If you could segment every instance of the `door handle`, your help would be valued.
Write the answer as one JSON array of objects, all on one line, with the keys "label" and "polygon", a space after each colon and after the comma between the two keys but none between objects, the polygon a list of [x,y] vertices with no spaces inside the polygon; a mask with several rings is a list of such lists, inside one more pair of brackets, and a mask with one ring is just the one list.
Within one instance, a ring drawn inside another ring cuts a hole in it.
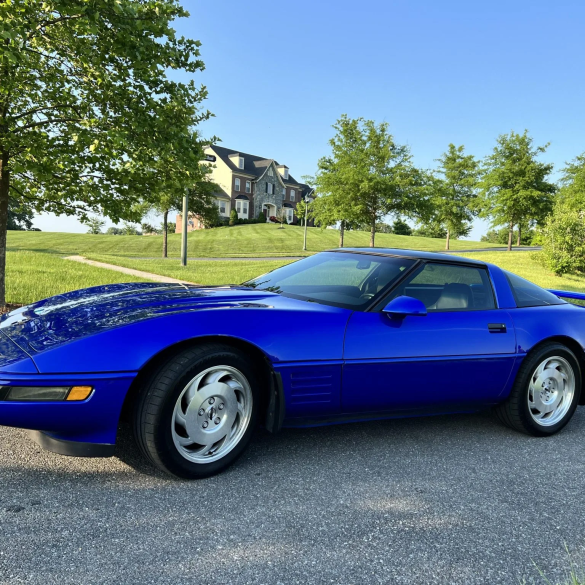
[{"label": "door handle", "polygon": [[506,333],[507,331],[506,325],[502,323],[489,323],[488,325],[488,329],[490,333]]}]

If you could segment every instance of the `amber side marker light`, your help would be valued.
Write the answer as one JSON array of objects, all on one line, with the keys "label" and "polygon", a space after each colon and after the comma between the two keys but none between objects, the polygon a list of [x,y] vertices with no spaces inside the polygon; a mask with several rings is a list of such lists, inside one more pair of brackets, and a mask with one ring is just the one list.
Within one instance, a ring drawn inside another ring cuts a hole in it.
[{"label": "amber side marker light", "polygon": [[91,394],[93,390],[93,386],[53,387],[23,386],[0,386],[0,401],[25,402],[46,402],[69,401],[82,401],[88,398]]},{"label": "amber side marker light", "polygon": [[81,401],[87,399],[91,394],[94,388],[90,386],[75,386],[71,388],[71,389],[67,397],[66,401]]}]

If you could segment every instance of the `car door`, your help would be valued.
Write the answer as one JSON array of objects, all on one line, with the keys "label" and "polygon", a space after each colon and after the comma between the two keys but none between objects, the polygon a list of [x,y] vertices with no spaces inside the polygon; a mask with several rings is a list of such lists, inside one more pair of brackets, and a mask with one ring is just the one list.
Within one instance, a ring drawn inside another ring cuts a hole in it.
[{"label": "car door", "polygon": [[[487,268],[482,265],[459,265],[451,263],[426,262],[410,276],[373,312],[353,312],[346,330],[342,390],[342,407],[345,412],[363,412],[458,409],[493,402],[503,390],[512,370],[515,358],[516,347],[513,323],[507,311],[496,307],[495,297]],[[400,294],[420,299],[428,309],[425,316],[390,317],[381,310],[388,301]]]}]

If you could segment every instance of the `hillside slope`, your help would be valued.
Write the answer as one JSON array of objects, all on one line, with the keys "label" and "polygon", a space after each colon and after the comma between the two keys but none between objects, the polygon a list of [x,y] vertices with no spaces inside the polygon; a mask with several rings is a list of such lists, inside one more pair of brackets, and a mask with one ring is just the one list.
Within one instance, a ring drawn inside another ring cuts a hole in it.
[{"label": "hillside slope", "polygon": [[[280,230],[276,224],[252,224],[198,231],[189,233],[188,248],[190,257],[214,257],[247,256],[251,257],[274,256],[301,256],[307,254],[302,251],[303,239],[303,227],[289,226]],[[24,232],[10,231],[8,235],[8,250],[15,251],[26,250],[64,255],[75,254],[99,254],[144,257],[161,257],[162,236],[122,236],[96,235],[50,232]],[[391,234],[376,234],[376,247],[387,247],[439,251],[444,250],[444,240]],[[308,228],[308,254],[337,247],[339,238],[338,230]],[[369,232],[351,231],[346,233],[345,242],[346,247],[367,247],[369,243]],[[498,245],[459,240],[451,240],[451,250],[496,247]],[[168,252],[170,257],[180,257],[180,234],[169,234]]]}]

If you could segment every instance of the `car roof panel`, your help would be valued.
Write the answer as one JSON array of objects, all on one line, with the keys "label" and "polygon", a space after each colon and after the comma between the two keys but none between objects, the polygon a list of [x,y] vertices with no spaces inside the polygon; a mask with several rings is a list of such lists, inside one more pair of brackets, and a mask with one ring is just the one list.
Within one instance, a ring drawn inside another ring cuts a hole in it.
[{"label": "car roof panel", "polygon": [[450,254],[412,250],[410,249],[386,248],[371,248],[340,248],[328,250],[334,252],[350,252],[377,255],[387,255],[404,257],[425,260],[432,260],[444,262],[475,264],[481,266],[487,266],[488,263],[482,261],[454,255]]}]

